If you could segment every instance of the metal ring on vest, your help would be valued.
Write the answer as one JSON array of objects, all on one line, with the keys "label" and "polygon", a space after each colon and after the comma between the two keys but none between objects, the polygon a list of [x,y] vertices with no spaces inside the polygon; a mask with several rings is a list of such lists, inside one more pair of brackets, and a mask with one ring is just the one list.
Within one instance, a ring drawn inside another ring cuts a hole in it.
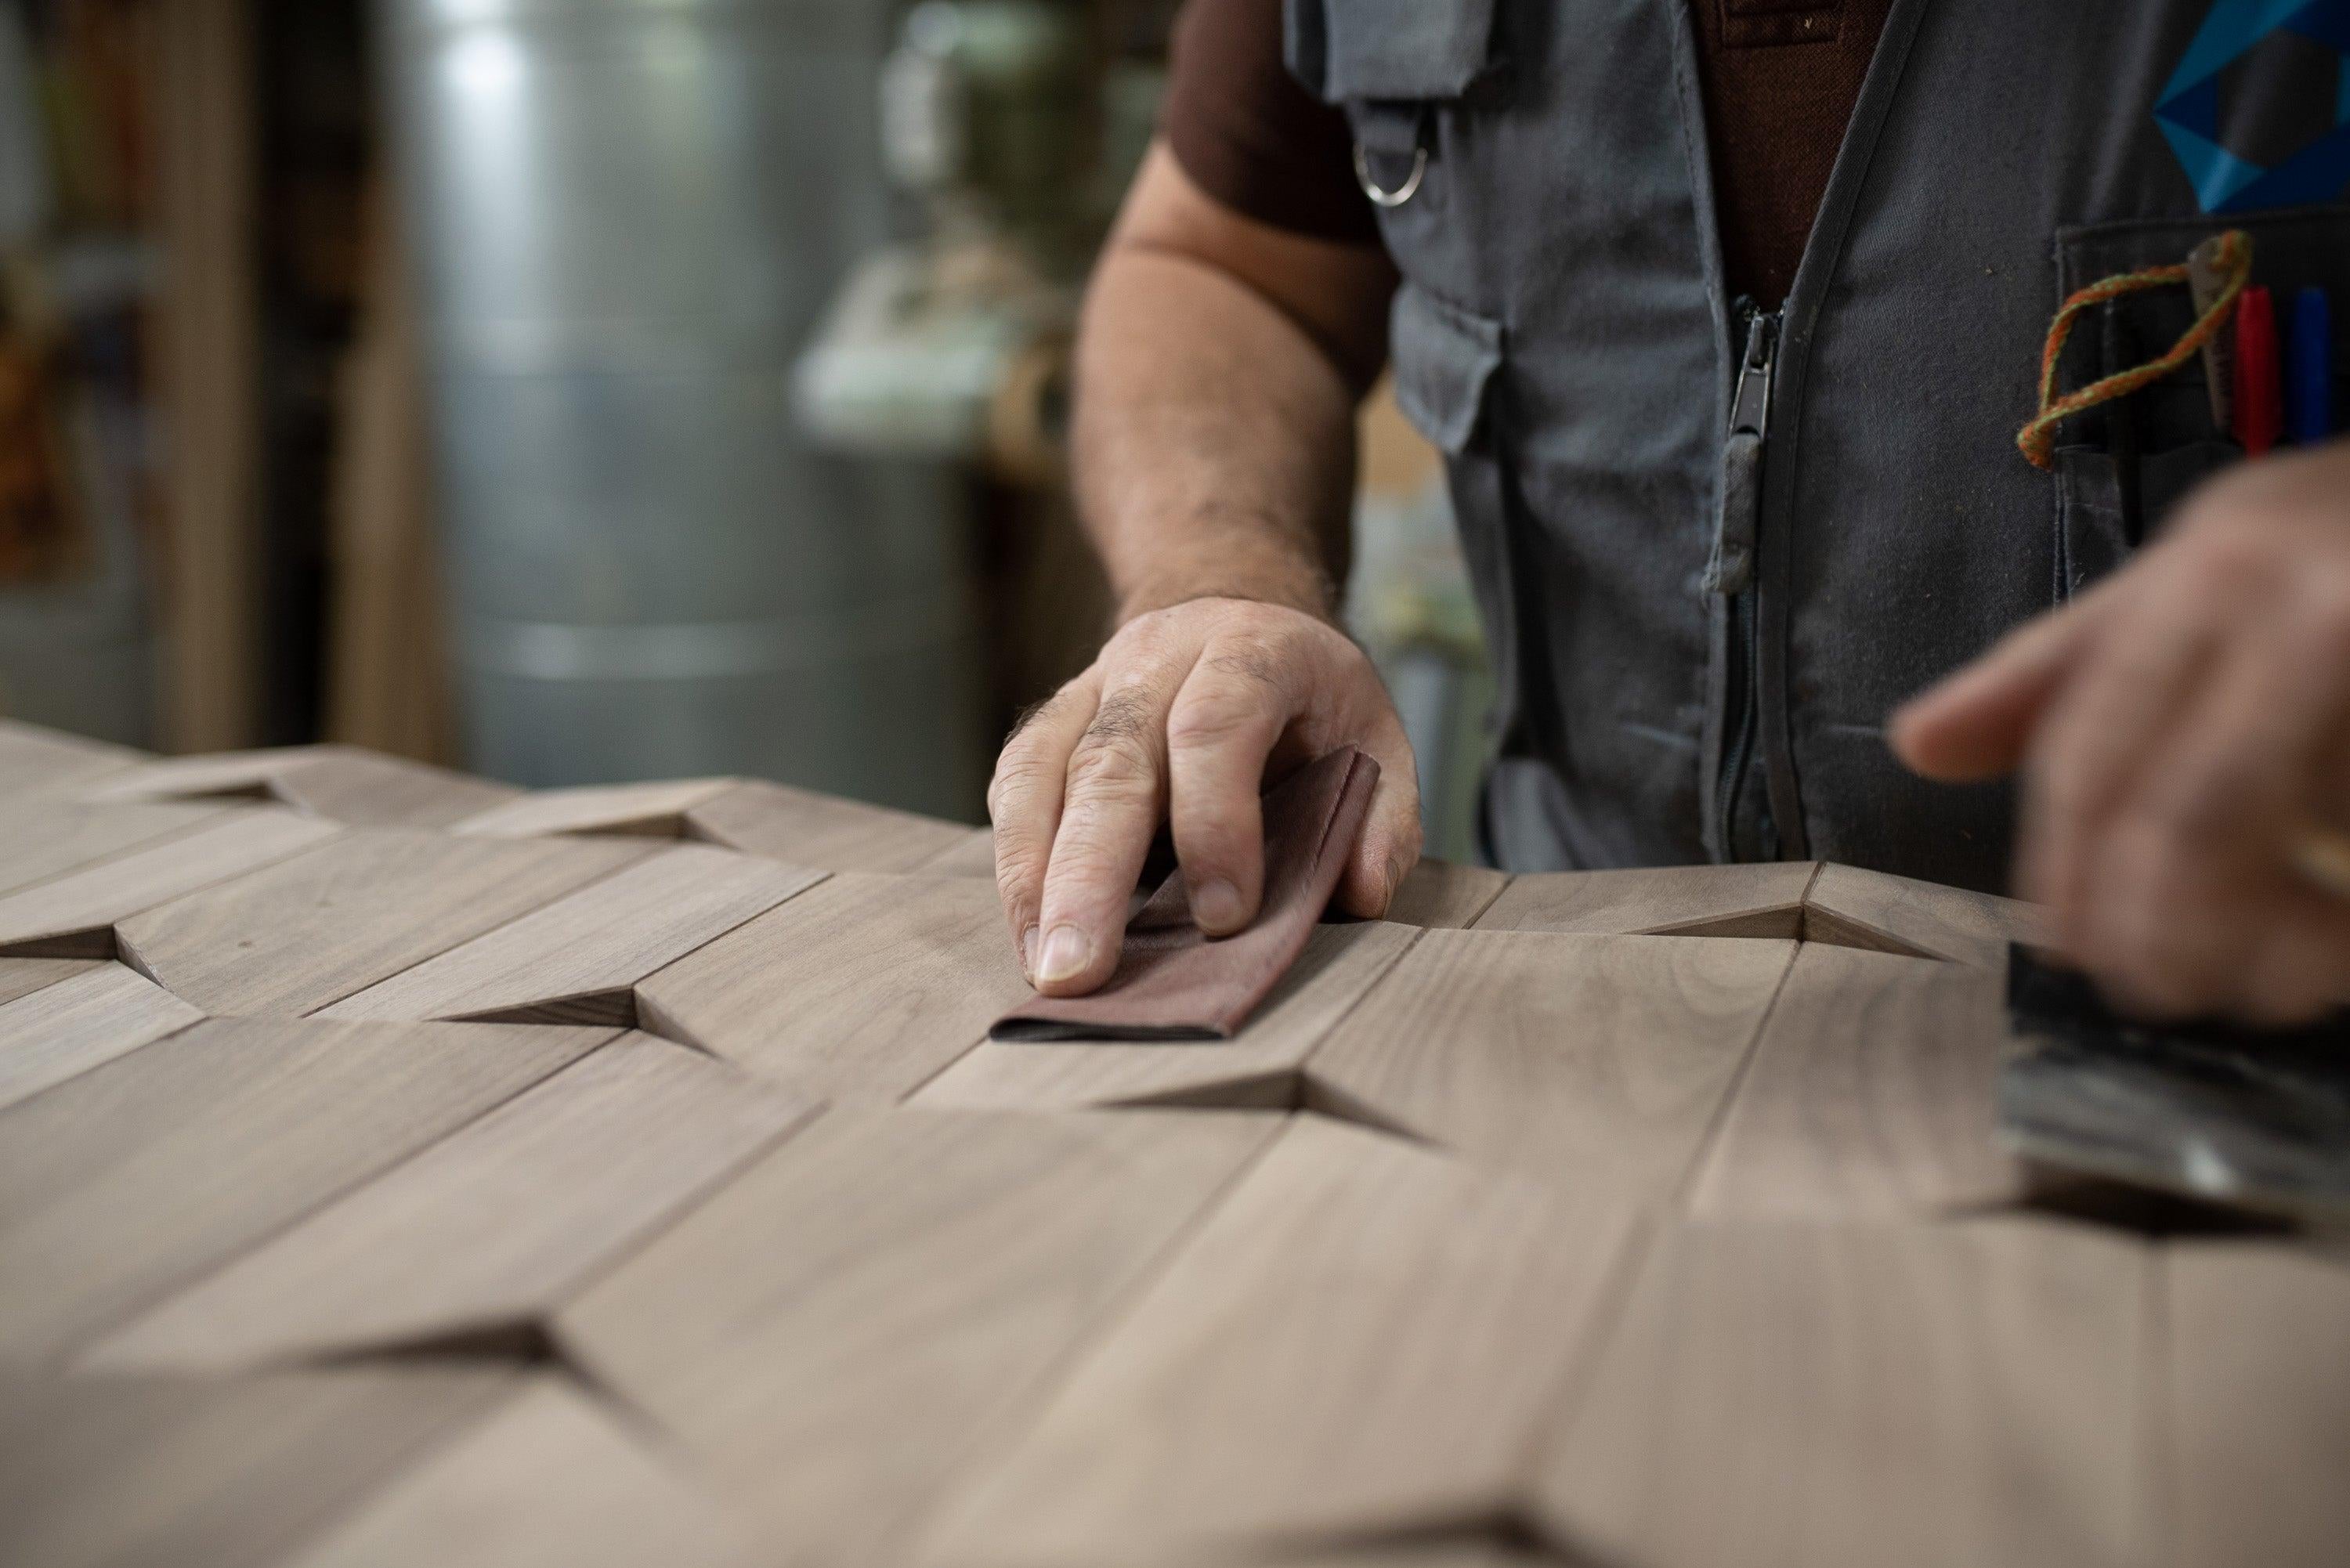
[{"label": "metal ring on vest", "polygon": [[1376,206],[1388,209],[1399,207],[1410,200],[1419,188],[1428,164],[1428,149],[1424,146],[1415,147],[1411,171],[1403,184],[1390,191],[1381,188],[1372,177],[1365,148],[1358,140],[1353,148],[1353,164],[1359,189]]}]

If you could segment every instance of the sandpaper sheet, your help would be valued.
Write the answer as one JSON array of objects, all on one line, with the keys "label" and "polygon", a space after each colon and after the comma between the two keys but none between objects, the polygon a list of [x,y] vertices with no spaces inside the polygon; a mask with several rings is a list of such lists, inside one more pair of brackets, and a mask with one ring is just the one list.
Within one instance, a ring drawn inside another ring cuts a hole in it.
[{"label": "sandpaper sheet", "polygon": [[1349,746],[1327,754],[1293,774],[1263,796],[1265,889],[1258,916],[1245,929],[1211,940],[1192,921],[1182,871],[1172,872],[1129,921],[1118,967],[1101,991],[1078,998],[1034,997],[994,1023],[991,1037],[1006,1041],[1100,1040],[1211,1040],[1231,1038],[1300,955],[1336,888],[1369,805],[1379,771],[1376,761]]}]

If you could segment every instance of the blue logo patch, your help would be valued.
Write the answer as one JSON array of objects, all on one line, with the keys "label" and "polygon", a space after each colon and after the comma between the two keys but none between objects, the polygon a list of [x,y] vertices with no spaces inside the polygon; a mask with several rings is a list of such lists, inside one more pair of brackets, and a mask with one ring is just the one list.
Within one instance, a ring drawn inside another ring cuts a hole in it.
[{"label": "blue logo patch", "polygon": [[[2158,101],[2155,118],[2195,189],[2205,213],[2220,214],[2331,201],[2350,182],[2350,0],[2217,0]],[[2221,146],[2221,81],[2229,67],[2274,34],[2291,34],[2341,56],[2329,128],[2265,165]]]}]

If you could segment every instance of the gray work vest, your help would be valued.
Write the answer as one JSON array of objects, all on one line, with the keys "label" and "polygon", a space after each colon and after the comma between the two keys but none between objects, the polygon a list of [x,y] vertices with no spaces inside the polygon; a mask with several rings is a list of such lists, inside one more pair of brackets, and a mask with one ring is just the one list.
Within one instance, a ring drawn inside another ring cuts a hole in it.
[{"label": "gray work vest", "polygon": [[[1390,346],[1402,409],[1442,449],[1502,691],[1486,826],[1498,862],[1523,870],[1814,856],[1982,888],[2005,881],[2012,806],[2006,786],[1947,788],[1908,775],[1885,745],[1889,710],[2120,560],[2181,491],[2236,452],[2214,426],[2199,365],[2135,399],[2126,424],[2092,412],[2066,424],[2054,476],[2025,462],[2013,438],[2035,408],[2038,359],[2051,315],[2066,292],[2114,272],[2180,260],[2207,234],[2242,226],[2256,241],[2256,276],[2278,295],[2323,284],[2350,322],[2350,209],[2342,205],[2350,67],[2324,41],[2278,29],[2270,0],[1896,0],[1785,307],[1754,330],[1724,294],[1688,0],[1288,0],[1289,67],[1310,89],[1347,109],[1401,283]],[[2168,348],[2192,319],[2183,288],[2137,296],[2078,333],[2066,386]]]}]

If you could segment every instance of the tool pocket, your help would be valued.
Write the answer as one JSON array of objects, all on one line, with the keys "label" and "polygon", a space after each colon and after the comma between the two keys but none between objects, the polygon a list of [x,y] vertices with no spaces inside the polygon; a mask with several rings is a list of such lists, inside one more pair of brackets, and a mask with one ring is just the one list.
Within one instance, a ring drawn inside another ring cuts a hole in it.
[{"label": "tool pocket", "polygon": [[1444,453],[1463,553],[1483,624],[1497,685],[1492,732],[1503,750],[1512,750],[1523,707],[1523,680],[1532,659],[1526,633],[1539,625],[1524,618],[1513,533],[1523,524],[1523,507],[1514,504],[1507,472],[1505,440],[1493,388],[1505,354],[1502,324],[1455,306],[1407,281],[1398,291],[1391,317],[1391,356],[1398,405],[1409,422]]},{"label": "tool pocket", "polygon": [[[2199,358],[2126,400],[2083,412],[2067,421],[2054,455],[2055,490],[2054,597],[2062,602],[2116,567],[2160,531],[2181,500],[2203,480],[2244,455],[2230,432],[2217,422],[2204,358]],[[2337,410],[2350,389],[2350,357],[2345,356],[2343,315],[2350,312],[2350,203],[2212,218],[2130,221],[2063,230],[2057,234],[2058,300],[2106,277],[2180,262],[2203,240],[2230,228],[2243,229],[2253,241],[2252,281],[2269,288],[2284,317],[2300,288],[2326,289],[2337,318],[2333,373]],[[2073,389],[2161,355],[2190,329],[2198,313],[2182,286],[2134,293],[2097,308],[2075,329],[2060,367],[2060,385]]]}]

